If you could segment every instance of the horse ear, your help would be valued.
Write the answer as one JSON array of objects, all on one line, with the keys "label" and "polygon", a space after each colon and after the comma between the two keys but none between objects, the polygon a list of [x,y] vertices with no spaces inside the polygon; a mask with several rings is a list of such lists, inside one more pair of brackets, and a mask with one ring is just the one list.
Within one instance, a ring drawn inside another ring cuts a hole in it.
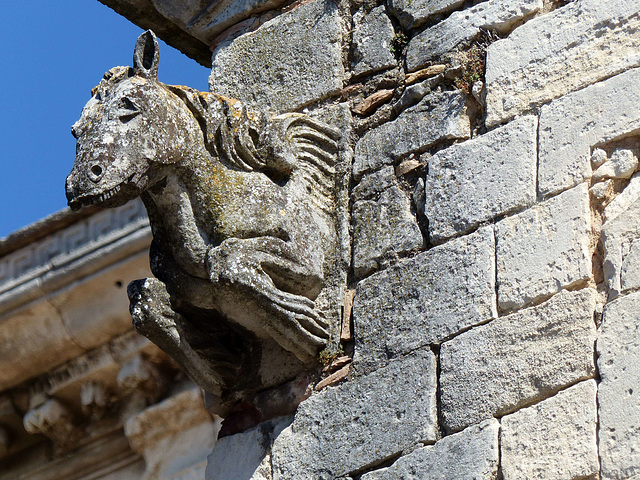
[{"label": "horse ear", "polygon": [[159,47],[156,35],[150,30],[148,30],[139,36],[135,46],[133,58],[134,69],[135,73],[149,79],[157,79],[159,56]]}]

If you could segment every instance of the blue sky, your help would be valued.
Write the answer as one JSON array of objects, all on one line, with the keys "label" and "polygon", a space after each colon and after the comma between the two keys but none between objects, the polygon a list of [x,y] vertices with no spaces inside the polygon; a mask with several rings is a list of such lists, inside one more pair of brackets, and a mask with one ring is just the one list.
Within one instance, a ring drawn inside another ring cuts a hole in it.
[{"label": "blue sky", "polygon": [[[106,70],[117,65],[130,65],[135,41],[142,30],[96,0],[36,0],[32,1],[5,1],[0,4],[3,25],[0,31],[0,202],[0,238],[28,224],[66,207],[64,180],[73,163],[75,152],[75,141],[70,132],[71,125],[77,120],[93,86],[97,84]],[[161,41],[160,52],[159,77],[164,83],[188,85],[201,90],[207,90],[208,70]]]}]

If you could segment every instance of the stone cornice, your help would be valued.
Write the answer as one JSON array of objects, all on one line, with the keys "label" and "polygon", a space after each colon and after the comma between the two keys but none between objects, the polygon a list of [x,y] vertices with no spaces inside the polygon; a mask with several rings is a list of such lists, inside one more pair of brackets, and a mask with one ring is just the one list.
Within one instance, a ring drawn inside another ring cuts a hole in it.
[{"label": "stone cornice", "polygon": [[[61,288],[80,277],[94,272],[127,256],[147,248],[150,240],[150,234],[146,212],[141,201],[137,200],[118,208],[107,210],[95,210],[93,214],[87,217],[72,217],[64,211],[47,219],[40,225],[34,224],[33,228],[27,227],[4,239],[4,243],[0,248],[8,249],[10,243],[25,243],[30,233],[36,239],[0,258],[0,315],[25,303]],[[42,232],[50,228],[53,232],[43,237]],[[54,228],[60,223],[65,224],[64,228],[58,229]],[[69,223],[72,218],[75,223]]]}]

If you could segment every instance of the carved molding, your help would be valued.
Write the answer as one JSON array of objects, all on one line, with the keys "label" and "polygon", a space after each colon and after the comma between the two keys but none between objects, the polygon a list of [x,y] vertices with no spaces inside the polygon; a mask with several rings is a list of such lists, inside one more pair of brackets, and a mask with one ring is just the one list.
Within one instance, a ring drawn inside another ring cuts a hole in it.
[{"label": "carved molding", "polygon": [[56,399],[49,399],[40,405],[29,410],[23,420],[23,424],[26,431],[31,434],[41,434],[52,440],[59,450],[63,450],[72,446],[82,435],[75,425],[75,420],[73,415],[68,408]]},{"label": "carved molding", "polygon": [[213,448],[220,428],[220,419],[214,420],[205,409],[202,394],[199,388],[193,388],[170,397],[130,418],[125,425],[125,433],[133,449],[144,457],[146,462],[146,469],[142,480],[166,480],[173,478],[204,478],[207,457]]},{"label": "carved molding", "polygon": [[0,295],[24,285],[28,282],[42,277],[49,272],[61,269],[75,261],[140,230],[146,230],[149,222],[142,202],[136,200],[118,208],[99,212],[31,244],[8,254],[0,259]]}]

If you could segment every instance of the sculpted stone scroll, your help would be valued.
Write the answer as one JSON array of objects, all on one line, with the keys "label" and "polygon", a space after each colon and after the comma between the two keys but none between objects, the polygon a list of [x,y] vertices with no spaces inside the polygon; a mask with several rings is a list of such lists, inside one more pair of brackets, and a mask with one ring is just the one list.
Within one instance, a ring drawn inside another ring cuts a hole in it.
[{"label": "sculpted stone scroll", "polygon": [[149,31],[141,35],[135,47],[133,68],[115,67],[105,74],[71,131],[77,139],[77,158],[66,182],[66,193],[71,209],[93,204],[114,208],[140,195],[148,211],[153,237],[149,259],[155,278],[140,279],[129,284],[130,309],[136,329],[164,349],[206,390],[220,396],[229,389],[258,388],[265,380],[264,363],[276,370],[290,369],[292,364],[311,365],[330,337],[331,326],[315,303],[325,281],[327,250],[335,247],[335,171],[341,135],[336,129],[301,114],[270,115],[249,109],[239,101],[185,87],[165,85],[157,80],[159,52],[155,35]]}]

